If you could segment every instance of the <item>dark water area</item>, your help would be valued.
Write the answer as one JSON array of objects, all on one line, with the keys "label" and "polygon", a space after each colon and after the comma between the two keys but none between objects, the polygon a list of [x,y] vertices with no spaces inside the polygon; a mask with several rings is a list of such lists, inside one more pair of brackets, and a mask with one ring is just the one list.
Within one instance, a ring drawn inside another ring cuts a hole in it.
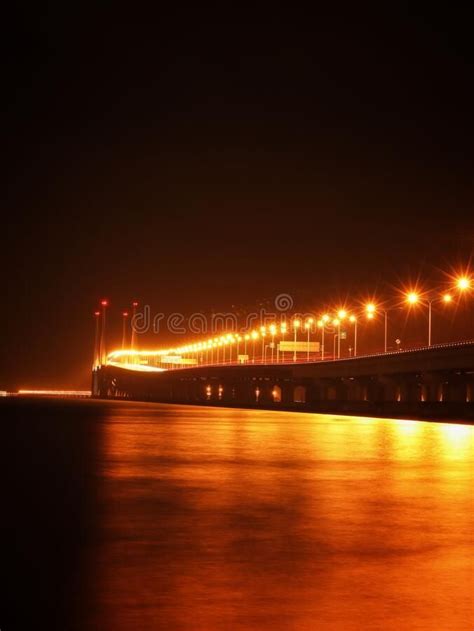
[{"label": "dark water area", "polygon": [[305,630],[464,631],[474,628],[473,498],[474,484],[473,427],[468,425],[262,411],[120,402],[6,399],[0,401],[2,464],[2,562],[1,631],[27,629],[120,631],[139,630]]}]

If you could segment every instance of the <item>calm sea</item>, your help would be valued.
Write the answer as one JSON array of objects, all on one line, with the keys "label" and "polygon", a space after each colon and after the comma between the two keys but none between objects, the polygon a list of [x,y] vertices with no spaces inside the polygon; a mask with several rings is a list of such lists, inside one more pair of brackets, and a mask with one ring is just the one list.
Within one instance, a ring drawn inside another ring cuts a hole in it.
[{"label": "calm sea", "polygon": [[0,401],[2,464],[2,577],[7,587],[2,590],[0,630],[33,629],[97,631],[199,630],[464,631],[474,628],[473,595],[473,427],[467,425],[121,402],[7,399]]}]

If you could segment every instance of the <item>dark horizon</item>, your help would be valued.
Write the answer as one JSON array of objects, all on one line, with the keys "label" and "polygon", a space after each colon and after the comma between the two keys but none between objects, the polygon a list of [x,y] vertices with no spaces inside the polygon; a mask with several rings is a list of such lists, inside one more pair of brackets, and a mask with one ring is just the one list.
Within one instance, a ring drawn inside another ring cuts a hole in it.
[{"label": "dark horizon", "polygon": [[406,18],[400,13],[367,21],[364,16],[324,19],[307,27],[272,23],[266,26],[207,22],[205,27],[164,20],[156,27],[130,24],[94,25],[51,16],[13,29],[7,77],[7,125],[8,184],[5,206],[3,259],[5,304],[2,313],[3,345],[0,390],[31,386],[83,387],[88,384],[93,351],[94,311],[100,298],[108,297],[115,312],[115,339],[119,339],[120,313],[133,300],[169,312],[245,310],[287,292],[300,311],[377,293],[383,300],[403,284],[417,281],[426,288],[444,283],[447,273],[470,269],[474,243],[472,164],[473,128],[472,55],[464,19],[435,15]]}]

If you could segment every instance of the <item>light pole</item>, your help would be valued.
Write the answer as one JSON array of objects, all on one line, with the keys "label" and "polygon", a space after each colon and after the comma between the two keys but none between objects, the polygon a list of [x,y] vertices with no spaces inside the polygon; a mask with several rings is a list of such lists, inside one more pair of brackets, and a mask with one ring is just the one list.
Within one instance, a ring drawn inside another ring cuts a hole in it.
[{"label": "light pole", "polygon": [[[250,339],[250,335],[249,334],[245,334],[244,339],[244,354],[247,358],[247,344]],[[247,360],[248,359],[244,360],[247,361]]]},{"label": "light pole", "polygon": [[[287,330],[287,325],[285,321],[283,321],[280,326],[281,335],[281,339],[283,343],[285,341],[285,337]],[[281,354],[281,360],[283,364],[285,360],[284,352],[282,349]]]},{"label": "light pole", "polygon": [[321,318],[317,323],[318,328],[322,329],[321,330],[321,338],[322,336],[321,343],[321,361],[324,360],[324,334],[325,324]]},{"label": "light pole", "polygon": [[349,318],[350,322],[354,324],[354,357],[357,356],[357,319],[355,315],[351,315]]},{"label": "light pole", "polygon": [[95,323],[95,335],[94,348],[94,352],[93,369],[97,368],[99,364],[99,341],[100,319],[100,311],[94,311]]},{"label": "light pole", "polygon": [[310,336],[311,326],[313,322],[313,318],[308,318],[306,322],[305,323],[305,328],[307,331],[307,360],[309,363],[310,355]]},{"label": "light pole", "polygon": [[265,361],[265,344],[266,328],[265,326],[261,326],[260,331],[262,339],[262,352],[261,363],[264,363]]},{"label": "light pole", "polygon": [[[449,294],[445,294],[441,297],[430,297],[426,302],[428,309],[428,347],[432,346],[432,307],[433,303],[439,301],[448,304],[452,301],[452,296]],[[418,304],[423,304],[418,293],[412,291],[407,294],[406,300],[410,306]]]},{"label": "light pole", "polygon": [[275,342],[276,326],[272,323],[269,328],[271,336],[271,362],[273,365],[274,361],[274,350]]},{"label": "light pole", "polygon": [[338,324],[338,359],[340,359],[341,353],[341,334],[340,327],[341,323],[345,318],[347,314],[347,313],[344,309],[340,309],[338,312],[338,318],[337,316]]},{"label": "light pole", "polygon": [[101,302],[102,312],[102,323],[100,341],[100,363],[105,365],[106,361],[106,346],[105,342],[106,318],[106,309],[108,305],[108,301],[104,298]]},{"label": "light pole", "polygon": [[135,348],[136,340],[135,321],[136,311],[138,304],[135,300],[132,304],[132,317],[131,324],[132,328],[131,337],[131,349],[134,350]]},{"label": "light pole", "polygon": [[[338,339],[338,343],[339,345],[340,327],[340,322],[338,319],[334,319],[333,322],[334,329],[333,344],[333,360],[337,359],[336,358],[336,338]],[[337,329],[337,334],[336,332]]]},{"label": "light pole", "polygon": [[297,332],[300,326],[300,320],[296,318],[293,322],[294,336],[294,346],[293,361],[296,362],[297,358],[296,343],[297,345]]},{"label": "light pole", "polygon": [[388,328],[388,310],[377,307],[374,303],[370,303],[366,305],[366,311],[368,319],[373,319],[377,311],[381,311],[384,315],[384,352],[387,353]]},{"label": "light pole", "polygon": [[125,349],[126,345],[126,324],[128,316],[129,315],[127,311],[122,312],[122,350]]},{"label": "light pole", "polygon": [[253,331],[251,335],[252,341],[252,347],[253,345],[252,354],[252,363],[255,363],[255,345],[256,341],[258,338],[258,333],[255,331]]},{"label": "light pole", "polygon": [[330,319],[330,316],[328,314],[324,314],[321,319],[318,323],[318,325],[321,329],[322,333],[321,348],[321,360],[323,361],[325,358],[325,328],[327,323]]}]

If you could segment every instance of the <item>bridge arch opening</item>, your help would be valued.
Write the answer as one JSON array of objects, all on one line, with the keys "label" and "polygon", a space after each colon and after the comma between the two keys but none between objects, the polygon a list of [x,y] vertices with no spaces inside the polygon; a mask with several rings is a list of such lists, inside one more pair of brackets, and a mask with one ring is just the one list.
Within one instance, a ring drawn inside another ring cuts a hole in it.
[{"label": "bridge arch opening", "polygon": [[280,386],[276,385],[274,385],[272,391],[272,399],[274,403],[280,403],[282,399],[282,391]]}]

